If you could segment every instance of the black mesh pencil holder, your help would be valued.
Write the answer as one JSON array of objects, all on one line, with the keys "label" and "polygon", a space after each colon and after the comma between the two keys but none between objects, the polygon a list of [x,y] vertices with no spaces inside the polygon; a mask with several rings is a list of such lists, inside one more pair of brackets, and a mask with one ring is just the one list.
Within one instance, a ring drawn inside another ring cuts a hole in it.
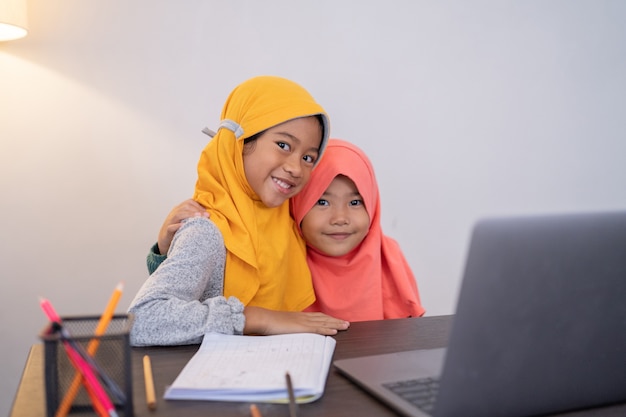
[{"label": "black mesh pencil holder", "polygon": [[[68,331],[71,341],[86,351],[93,348],[92,344],[97,343],[97,349],[93,356],[93,360],[100,370],[108,376],[109,381],[113,382],[117,396],[106,384],[101,384],[109,397],[120,417],[133,417],[132,378],[131,353],[129,338],[129,333],[132,326],[132,315],[114,315],[104,334],[100,336],[94,336],[100,317],[94,316],[61,317],[63,327]],[[70,360],[63,343],[63,338],[53,325],[49,325],[42,332],[40,336],[44,344],[46,403],[47,417],[53,417],[62,403],[74,391],[75,395],[69,409],[69,413],[93,413],[93,409],[91,399],[82,383],[76,388],[77,371]]]}]

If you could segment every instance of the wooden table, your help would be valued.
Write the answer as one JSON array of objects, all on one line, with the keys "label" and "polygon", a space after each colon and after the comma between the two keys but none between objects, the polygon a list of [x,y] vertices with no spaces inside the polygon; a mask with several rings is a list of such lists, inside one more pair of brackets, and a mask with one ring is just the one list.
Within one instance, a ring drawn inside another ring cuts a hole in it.
[{"label": "wooden table", "polygon": [[[134,415],[138,417],[155,416],[192,417],[197,416],[209,417],[250,416],[249,404],[205,401],[167,401],[163,399],[165,387],[173,381],[198,348],[198,344],[189,346],[167,347],[133,348],[132,353]],[[453,316],[430,317],[353,323],[350,329],[335,336],[337,343],[334,359],[338,359],[421,348],[446,347]],[[392,411],[358,388],[331,368],[324,396],[314,403],[298,405],[298,417],[320,416],[335,417],[374,417],[396,416]],[[43,381],[43,350],[41,344],[36,344],[31,349],[13,405],[10,417],[45,417],[45,391]],[[142,358],[146,353],[151,357],[157,397],[157,409],[151,412],[146,405],[142,363]],[[626,416],[626,404],[583,411],[559,415],[572,417],[593,416]],[[288,417],[288,406],[279,404],[257,404],[264,417]],[[71,416],[95,415],[72,413]]]}]

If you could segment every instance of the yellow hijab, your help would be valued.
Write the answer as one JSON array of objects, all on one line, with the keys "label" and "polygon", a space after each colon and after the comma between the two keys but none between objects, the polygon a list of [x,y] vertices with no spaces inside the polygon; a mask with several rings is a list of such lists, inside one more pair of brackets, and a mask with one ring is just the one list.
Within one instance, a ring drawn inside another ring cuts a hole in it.
[{"label": "yellow hijab", "polygon": [[210,218],[218,227],[222,233],[227,251],[224,280],[224,296],[236,296],[243,304],[288,311],[299,311],[316,301],[306,260],[305,245],[290,214],[288,201],[276,208],[267,208],[248,184],[243,167],[243,140],[290,119],[321,114],[324,123],[323,136],[320,148],[320,157],[329,135],[329,120],[324,110],[305,89],[293,82],[283,78],[271,76],[259,76],[246,81],[235,88],[229,96],[222,111],[220,124],[217,133],[202,152],[198,166],[198,177],[193,198],[205,207],[210,214]]}]

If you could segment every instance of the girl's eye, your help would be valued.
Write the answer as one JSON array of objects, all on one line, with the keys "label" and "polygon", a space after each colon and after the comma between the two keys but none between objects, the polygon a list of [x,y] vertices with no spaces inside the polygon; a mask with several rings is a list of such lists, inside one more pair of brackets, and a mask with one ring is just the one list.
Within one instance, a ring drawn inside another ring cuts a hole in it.
[{"label": "girl's eye", "polygon": [[313,156],[309,155],[305,155],[303,158],[305,161],[306,162],[311,164],[315,162],[316,159]]},{"label": "girl's eye", "polygon": [[361,200],[352,200],[350,203],[351,206],[356,206],[363,205],[363,201]]},{"label": "girl's eye", "polygon": [[324,199],[320,199],[317,201],[317,205],[324,206],[328,206],[329,204],[330,203],[326,200]]},{"label": "girl's eye", "polygon": [[282,149],[289,151],[291,148],[289,144],[285,142],[277,142],[277,145]]}]

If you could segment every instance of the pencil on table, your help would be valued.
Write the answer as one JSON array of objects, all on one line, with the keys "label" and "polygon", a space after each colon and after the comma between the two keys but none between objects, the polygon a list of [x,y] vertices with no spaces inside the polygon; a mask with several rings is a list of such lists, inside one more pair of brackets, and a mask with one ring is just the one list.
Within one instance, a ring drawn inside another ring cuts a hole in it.
[{"label": "pencil on table", "polygon": [[251,403],[250,408],[251,417],[262,417],[262,416],[256,404],[252,404]]},{"label": "pencil on table", "polygon": [[144,355],[143,360],[144,378],[145,382],[146,398],[147,405],[150,410],[156,409],[156,401],[154,384],[151,365],[150,358],[148,355]]},{"label": "pencil on table", "polygon": [[296,404],[294,392],[290,374],[287,372],[285,376],[286,378],[287,389],[289,398],[289,416],[292,417],[297,417],[296,410]]}]

